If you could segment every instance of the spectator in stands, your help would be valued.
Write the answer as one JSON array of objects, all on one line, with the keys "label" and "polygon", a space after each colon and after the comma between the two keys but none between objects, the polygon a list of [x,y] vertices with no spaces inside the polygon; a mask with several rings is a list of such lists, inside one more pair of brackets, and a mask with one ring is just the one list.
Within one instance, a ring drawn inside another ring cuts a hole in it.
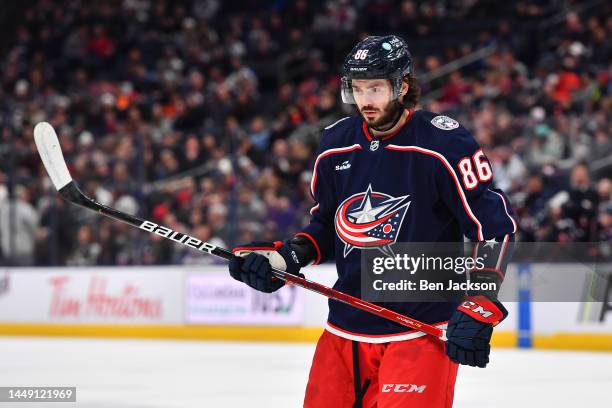
[{"label": "spectator in stands", "polygon": [[28,190],[23,185],[16,185],[13,200],[9,196],[0,202],[0,247],[5,258],[10,264],[19,265],[32,265],[35,260],[35,253],[34,253],[38,231],[39,221],[39,215],[33,206],[29,202],[30,199]]},{"label": "spectator in stands", "polygon": [[[29,193],[19,206],[38,210],[41,233],[23,235],[33,249],[25,263],[62,264],[89,240],[100,244],[99,264],[201,262],[168,243],[49,200],[49,187],[32,141],[32,127],[38,120],[49,120],[57,128],[69,167],[87,194],[110,206],[128,202],[142,216],[231,245],[250,235],[275,237],[290,234],[305,220],[295,219],[312,205],[308,187],[321,128],[350,113],[340,102],[336,66],[357,37],[389,30],[406,37],[416,56],[415,69],[424,93],[422,108],[445,113],[470,126],[492,163],[498,181],[516,203],[523,240],[590,240],[608,236],[609,197],[605,199],[605,180],[611,177],[612,84],[610,73],[611,29],[609,4],[575,11],[557,3],[462,1],[427,4],[406,0],[258,2],[256,6],[240,1],[228,8],[220,1],[186,2],[120,1],[115,5],[77,0],[57,13],[57,1],[37,0],[27,5],[0,42],[0,115],[0,189],[6,181],[13,158],[12,181],[26,186]],[[486,56],[441,75],[440,67],[489,45]],[[578,234],[566,233],[572,222]],[[1,236],[10,236],[2,223]],[[580,201],[592,203],[589,210]]]},{"label": "spectator in stands", "polygon": [[568,192],[568,199],[563,208],[563,215],[573,221],[577,241],[596,241],[597,211],[599,204],[599,197],[591,182],[588,166],[583,163],[579,163],[573,168],[570,175],[570,188]]},{"label": "spectator in stands", "polygon": [[74,250],[68,257],[67,261],[67,265],[74,266],[94,266],[98,264],[98,259],[101,252],[101,247],[100,243],[94,240],[93,232],[91,227],[87,225],[83,225],[78,228],[76,243]]}]

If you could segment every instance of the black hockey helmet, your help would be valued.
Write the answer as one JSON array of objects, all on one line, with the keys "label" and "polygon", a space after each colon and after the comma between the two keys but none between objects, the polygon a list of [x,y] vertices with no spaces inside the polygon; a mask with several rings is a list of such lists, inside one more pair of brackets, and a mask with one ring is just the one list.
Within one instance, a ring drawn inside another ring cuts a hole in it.
[{"label": "black hockey helmet", "polygon": [[412,73],[412,57],[404,40],[394,34],[385,36],[370,36],[358,43],[351,51],[345,59],[343,66],[342,89],[342,99],[344,103],[355,104],[351,81],[355,79],[389,79],[393,89],[393,99],[399,99],[403,77]]}]

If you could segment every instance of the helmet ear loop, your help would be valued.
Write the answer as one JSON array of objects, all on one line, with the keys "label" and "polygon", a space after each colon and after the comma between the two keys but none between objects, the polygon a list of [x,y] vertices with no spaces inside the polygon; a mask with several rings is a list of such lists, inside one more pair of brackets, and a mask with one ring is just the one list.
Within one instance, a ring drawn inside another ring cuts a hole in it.
[{"label": "helmet ear loop", "polygon": [[397,77],[390,78],[391,83],[394,97],[393,102],[396,108],[396,115],[394,120],[391,126],[391,128],[395,126],[399,121],[405,108],[404,104],[400,100],[403,80],[401,76]]},{"label": "helmet ear loop", "polygon": [[399,101],[400,97],[402,96],[401,92],[402,92],[403,79],[400,77],[395,77],[391,79],[392,83],[393,90],[394,100]]},{"label": "helmet ear loop", "polygon": [[397,109],[398,114],[394,122],[393,127],[399,120],[405,107],[403,103],[400,100],[403,82],[402,77],[396,78],[398,77],[392,79],[394,99],[393,101]]},{"label": "helmet ear loop", "polygon": [[404,99],[408,95],[409,89],[407,89],[406,94],[402,95],[402,88],[405,82],[406,83],[408,87],[409,86],[407,81],[402,78],[397,78],[399,79],[394,79],[394,85],[393,89],[395,98],[395,100],[403,109],[407,109],[406,101],[400,101],[400,99],[403,95]]}]

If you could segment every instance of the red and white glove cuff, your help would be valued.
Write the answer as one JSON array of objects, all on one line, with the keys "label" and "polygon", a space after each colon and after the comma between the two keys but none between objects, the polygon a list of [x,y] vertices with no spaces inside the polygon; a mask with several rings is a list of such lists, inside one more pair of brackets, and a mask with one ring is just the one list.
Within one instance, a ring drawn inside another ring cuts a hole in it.
[{"label": "red and white glove cuff", "polygon": [[233,249],[233,254],[240,257],[245,257],[253,252],[265,256],[269,261],[272,267],[283,271],[287,271],[287,263],[283,257],[278,251],[284,244],[280,241],[273,242],[269,241],[255,241],[255,242],[237,247]]},{"label": "red and white glove cuff", "polygon": [[244,246],[233,248],[232,252],[237,255],[240,256],[241,253],[248,253],[258,251],[276,251],[284,244],[280,241],[276,241],[274,242],[265,242],[257,243],[252,246]]},{"label": "red and white glove cuff", "polygon": [[491,324],[494,326],[501,322],[505,317],[507,313],[505,310],[501,310],[497,305],[486,297],[481,295],[466,297],[464,301],[456,309],[462,312],[481,322]]}]

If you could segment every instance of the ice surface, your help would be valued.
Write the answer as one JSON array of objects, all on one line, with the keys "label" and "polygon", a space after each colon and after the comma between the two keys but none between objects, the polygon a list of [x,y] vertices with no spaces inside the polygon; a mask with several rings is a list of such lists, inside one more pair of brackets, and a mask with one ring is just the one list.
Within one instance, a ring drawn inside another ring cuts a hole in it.
[{"label": "ice surface", "polygon": [[[288,408],[301,406],[314,344],[173,341],[0,337],[0,386],[77,386],[77,403],[8,404],[0,402],[0,407],[58,408],[67,407],[94,408],[126,408],[279,407]],[[612,354],[599,353],[532,351],[499,349],[493,351],[492,364],[484,370],[461,366],[456,390],[455,407],[475,408],[580,407],[595,407],[612,406]]]}]

